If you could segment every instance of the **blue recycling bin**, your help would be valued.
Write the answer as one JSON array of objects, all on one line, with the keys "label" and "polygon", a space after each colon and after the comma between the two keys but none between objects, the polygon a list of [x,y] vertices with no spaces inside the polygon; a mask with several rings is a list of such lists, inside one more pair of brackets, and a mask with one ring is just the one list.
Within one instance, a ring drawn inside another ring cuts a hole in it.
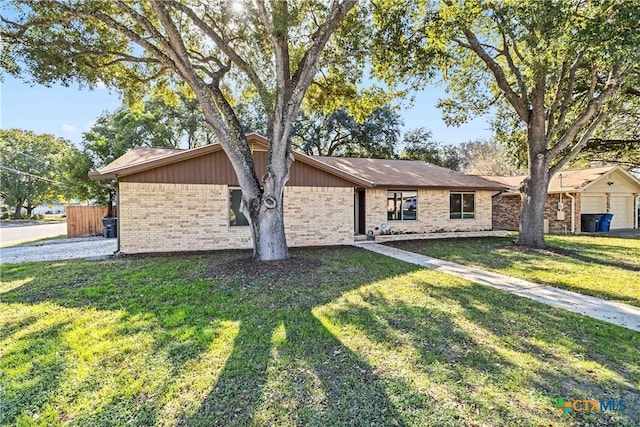
[{"label": "blue recycling bin", "polygon": [[613,214],[607,213],[608,214],[603,214],[598,224],[598,231],[601,232],[609,232]]}]

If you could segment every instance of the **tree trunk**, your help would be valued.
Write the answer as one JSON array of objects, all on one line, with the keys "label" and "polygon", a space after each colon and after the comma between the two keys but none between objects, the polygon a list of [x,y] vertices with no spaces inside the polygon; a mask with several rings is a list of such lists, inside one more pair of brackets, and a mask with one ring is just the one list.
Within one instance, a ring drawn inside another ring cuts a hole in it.
[{"label": "tree trunk", "polygon": [[517,243],[521,245],[537,248],[541,248],[545,246],[544,235],[544,214],[547,197],[547,192],[549,180],[549,174],[546,160],[543,156],[541,159],[536,158],[530,167],[529,175],[524,181],[521,189],[522,207],[520,218],[520,234]]},{"label": "tree trunk", "polygon": [[35,207],[36,206],[26,205],[25,208],[27,213],[27,217],[30,218],[32,215],[33,210]]},{"label": "tree trunk", "polygon": [[549,180],[549,160],[547,148],[547,139],[545,133],[545,113],[543,101],[543,94],[544,82],[538,82],[534,88],[531,96],[533,103],[533,107],[529,114],[528,133],[528,174],[521,187],[522,207],[520,219],[520,233],[517,243],[528,247],[541,248],[545,247],[544,234],[544,216]]},{"label": "tree trunk", "polygon": [[107,211],[106,218],[111,218],[114,216],[113,213],[113,202],[114,192],[111,190],[109,190],[109,199],[107,207]]},{"label": "tree trunk", "polygon": [[[255,261],[270,261],[286,259],[290,257],[285,235],[283,215],[283,197],[266,196],[255,199],[253,203],[256,205],[260,203],[255,210],[251,209],[251,225],[254,248],[253,257]],[[272,206],[275,201],[276,206]]]},{"label": "tree trunk", "polygon": [[13,218],[14,220],[18,220],[21,219],[21,212],[24,201],[24,199],[19,199],[17,205],[16,203],[16,208],[14,212]]}]

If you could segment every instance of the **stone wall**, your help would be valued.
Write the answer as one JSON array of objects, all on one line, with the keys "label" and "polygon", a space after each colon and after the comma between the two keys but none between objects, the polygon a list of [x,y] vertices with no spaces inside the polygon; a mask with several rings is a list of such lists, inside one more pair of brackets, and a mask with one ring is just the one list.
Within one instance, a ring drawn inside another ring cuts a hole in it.
[{"label": "stone wall", "polygon": [[[120,214],[119,213],[121,251],[125,253],[138,253],[252,248],[252,243],[250,227],[229,227],[229,193],[227,185],[136,183],[121,182],[119,194]],[[344,245],[353,243],[353,206],[353,189],[349,187],[285,187],[285,229],[288,246]]]},{"label": "stone wall", "polygon": [[449,205],[450,190],[418,190],[416,220],[410,220],[400,221],[387,219],[387,189],[366,189],[366,227],[367,231],[372,230],[378,235],[381,230],[381,224],[386,224],[391,230],[415,232],[417,233],[451,231],[483,231],[492,229],[492,207],[490,191],[475,191],[475,219],[450,219]]}]

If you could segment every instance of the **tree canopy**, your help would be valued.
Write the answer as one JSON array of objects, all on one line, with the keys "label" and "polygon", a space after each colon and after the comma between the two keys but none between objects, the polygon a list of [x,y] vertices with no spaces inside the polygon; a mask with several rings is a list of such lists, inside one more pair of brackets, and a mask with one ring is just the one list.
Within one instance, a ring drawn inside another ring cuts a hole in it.
[{"label": "tree canopy", "polygon": [[461,163],[462,171],[466,173],[478,175],[488,175],[511,176],[524,172],[516,166],[514,161],[508,154],[503,144],[498,141],[479,140],[463,142],[459,147],[459,151],[461,158]]},{"label": "tree canopy", "polygon": [[63,139],[47,134],[35,134],[34,132],[16,129],[0,130],[0,195],[8,205],[14,208],[14,218],[19,220],[22,208],[26,209],[29,216],[33,208],[44,202],[52,202],[60,197],[66,190],[62,181],[65,160],[73,155],[74,149],[71,143]]},{"label": "tree canopy", "polygon": [[402,121],[398,113],[392,110],[389,105],[377,108],[360,122],[344,108],[339,109],[326,114],[320,110],[309,113],[302,112],[294,127],[292,141],[293,145],[304,153],[312,155],[384,158],[393,158],[400,136]]},{"label": "tree canopy", "polygon": [[406,133],[403,139],[403,143],[404,147],[399,156],[404,159],[417,160],[426,162],[458,171],[462,169],[461,156],[458,147],[433,140],[433,135],[431,131],[424,128],[417,128]]}]

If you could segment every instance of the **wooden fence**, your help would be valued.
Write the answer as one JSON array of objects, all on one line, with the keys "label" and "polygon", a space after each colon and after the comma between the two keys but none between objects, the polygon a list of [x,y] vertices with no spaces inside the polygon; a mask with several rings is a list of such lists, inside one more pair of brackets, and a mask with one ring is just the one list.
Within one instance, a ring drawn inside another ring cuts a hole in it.
[{"label": "wooden fence", "polygon": [[[107,207],[93,206],[66,206],[67,224],[67,238],[76,237],[102,235],[103,231],[102,219],[107,215]],[[114,207],[114,216],[116,211]]]}]

